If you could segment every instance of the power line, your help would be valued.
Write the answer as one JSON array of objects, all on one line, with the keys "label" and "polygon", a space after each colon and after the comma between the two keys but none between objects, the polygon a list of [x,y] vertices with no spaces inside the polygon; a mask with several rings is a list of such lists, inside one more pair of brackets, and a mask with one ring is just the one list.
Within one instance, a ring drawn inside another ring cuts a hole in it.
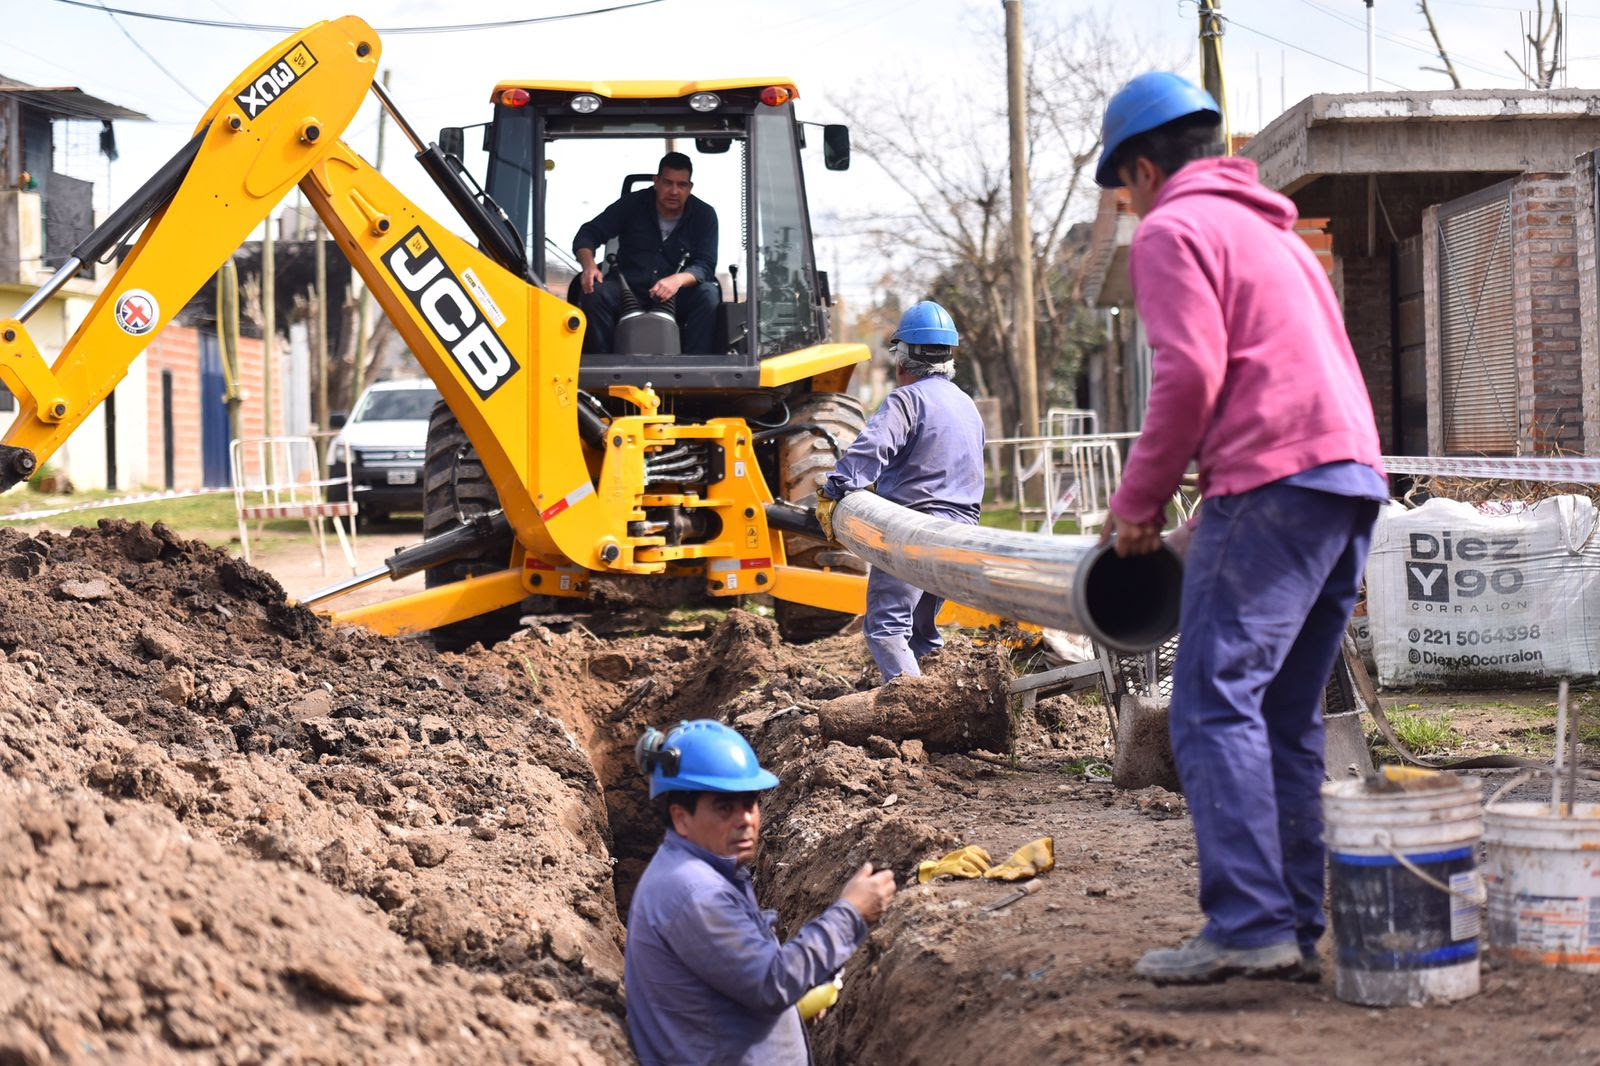
[{"label": "power line", "polygon": [[[508,20],[428,26],[374,27],[377,32],[388,35],[444,33],[513,27],[562,21],[657,4],[664,0],[634,0],[612,6],[568,13]],[[123,8],[113,8],[86,0],[55,0],[62,4],[157,21],[212,28],[280,33],[293,33],[305,27],[301,26],[257,24],[159,14]]]},{"label": "power line", "polygon": [[[1519,6],[1474,2],[1467,0],[1436,0],[1436,2],[1452,6],[1513,12],[1521,14],[1532,14],[1523,6]],[[1600,15],[1576,13],[1563,9],[1561,13],[1564,20],[1569,18],[1586,19],[1600,19]]]},{"label": "power line", "polygon": [[[1435,49],[1424,47],[1398,35],[1379,29],[1374,31],[1376,36],[1389,42],[1436,59],[1440,59],[1440,52]],[[1365,30],[1364,24],[1314,0],[1300,0],[1306,5],[1357,30]],[[1474,62],[1461,58],[1461,53],[1450,53],[1456,65],[1488,76],[1508,80],[1516,80],[1509,74],[1481,66]]]},{"label": "power line", "polygon": [[96,6],[105,11],[119,30],[134,46],[143,55],[166,76],[197,103],[203,106],[207,103],[186,86],[178,77],[158,60],[123,26],[113,9],[106,7],[104,3],[93,5],[82,3],[78,6],[89,7]]},{"label": "power line", "polygon": [[[1223,20],[1230,25],[1267,39],[1293,50],[1364,76],[1367,72],[1359,68],[1305,48],[1239,22],[1231,16],[1222,15]],[[1375,75],[1375,80],[1383,82],[1403,91],[1411,91],[1408,87],[1383,77]]]}]

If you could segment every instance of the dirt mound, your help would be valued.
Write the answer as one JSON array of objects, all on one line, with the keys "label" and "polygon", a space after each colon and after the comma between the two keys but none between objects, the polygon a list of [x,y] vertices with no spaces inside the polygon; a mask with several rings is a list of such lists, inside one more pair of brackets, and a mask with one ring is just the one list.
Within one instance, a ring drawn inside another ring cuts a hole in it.
[{"label": "dirt mound", "polygon": [[[336,1005],[341,1014],[368,1012],[371,1025],[323,1022],[319,1046],[338,1062],[497,1057],[606,1062],[628,1057],[619,1019],[622,931],[612,898],[608,826],[594,773],[574,737],[540,708],[537,689],[524,670],[504,670],[496,659],[439,657],[423,646],[327,626],[310,612],[286,605],[274,579],[224,554],[156,528],[112,522],[67,536],[0,533],[0,651],[0,762],[12,807],[70,823],[6,868],[17,887],[89,877],[96,893],[135,887],[125,919],[63,910],[60,936],[124,940],[173,905],[192,859],[168,868],[165,844],[141,855],[104,824],[141,826],[148,840],[192,840],[208,858],[189,910],[225,913],[234,945],[260,943],[278,970],[255,980],[250,1009],[224,1015],[252,1020],[243,1031],[210,1020],[223,1048],[298,1030],[295,1012],[329,1010],[315,976],[289,973],[319,941],[318,929],[349,930],[330,956],[416,1023],[387,1023],[379,1002]],[[184,1044],[186,1022],[170,1025],[171,1005],[150,993],[113,1027],[88,1006],[73,1015],[90,1037],[132,1048]],[[505,1016],[505,1024],[472,1046],[452,1027],[441,1050],[430,1050],[432,1012],[405,1006],[428,998],[452,1004],[450,988]],[[79,979],[72,1002],[102,998],[117,972],[83,969],[36,937],[9,945],[18,973],[63,966]],[[210,960],[201,936],[151,942],[153,953]],[[28,999],[7,997],[5,1014],[25,1019]],[[51,987],[72,987],[73,977],[55,973]],[[307,914],[280,904],[302,895]]]}]

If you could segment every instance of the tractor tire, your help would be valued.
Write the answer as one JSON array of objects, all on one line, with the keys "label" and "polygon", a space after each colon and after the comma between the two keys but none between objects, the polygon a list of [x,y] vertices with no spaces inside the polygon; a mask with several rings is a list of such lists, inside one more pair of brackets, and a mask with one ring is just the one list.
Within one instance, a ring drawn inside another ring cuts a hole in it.
[{"label": "tractor tire", "polygon": [[[443,401],[436,404],[430,415],[424,471],[424,501],[423,534],[425,541],[455,527],[462,516],[471,517],[499,509],[498,495],[460,424]],[[441,651],[462,651],[479,642],[488,647],[518,631],[524,610],[520,603],[430,631],[435,647]],[[510,535],[472,555],[424,571],[425,588],[435,588],[473,576],[505,570],[512,555],[513,541]]]},{"label": "tractor tire", "polygon": [[[799,502],[815,495],[843,452],[864,429],[866,419],[860,403],[851,395],[840,393],[812,393],[791,406],[790,425],[813,424],[825,428],[838,448],[838,452],[816,431],[800,431],[780,437],[778,445],[779,496],[786,501]],[[781,636],[790,643],[802,643],[836,634],[853,620],[853,615],[781,600],[775,600],[775,617]],[[866,573],[866,564],[843,550],[803,535],[784,533],[784,543],[789,565],[822,569],[821,556],[828,555],[831,568]]]}]

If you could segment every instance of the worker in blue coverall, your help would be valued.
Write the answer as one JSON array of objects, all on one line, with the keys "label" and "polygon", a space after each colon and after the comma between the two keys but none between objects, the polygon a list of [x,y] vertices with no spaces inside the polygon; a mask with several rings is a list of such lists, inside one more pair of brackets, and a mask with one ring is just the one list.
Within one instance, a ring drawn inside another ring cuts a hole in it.
[{"label": "worker in blue coverall", "polygon": [[1169,718],[1174,759],[1195,826],[1204,928],[1178,947],[1149,950],[1134,971],[1156,983],[1206,983],[1237,975],[1319,980],[1316,946],[1324,928],[1324,854],[1320,790],[1324,777],[1324,735],[1320,703],[1359,588],[1376,515],[1388,492],[1370,400],[1327,274],[1296,231],[1293,202],[1259,183],[1253,162],[1221,156],[1220,111],[1210,94],[1173,73],[1153,72],[1133,79],[1107,104],[1096,180],[1104,187],[1125,187],[1140,221],[1129,252],[1130,277],[1142,324],[1154,353],[1145,427],[1131,449],[1105,531],[1123,557],[1159,550],[1165,508],[1191,461],[1197,467],[1204,505],[1182,532],[1187,541],[1180,624]]},{"label": "worker in blue coverall", "polygon": [[[941,305],[925,300],[906,310],[890,340],[899,383],[844,454],[818,492],[817,518],[828,538],[833,540],[832,509],[846,494],[871,487],[883,498],[911,509],[965,524],[977,524],[984,490],[984,425],[973,401],[951,380],[959,338],[953,319]],[[944,644],[935,623],[944,600],[874,566],[868,578],[864,636],[885,683],[902,674],[920,676],[919,659]]]},{"label": "worker in blue coverall", "polygon": [[810,1051],[796,1005],[807,992],[833,979],[883,913],[896,890],[892,872],[864,864],[846,884],[837,901],[784,944],[775,936],[776,912],[759,908],[750,871],[761,829],[760,792],[778,785],[778,778],[762,768],[742,735],[716,720],[684,721],[664,735],[648,729],[635,748],[637,761],[650,780],[650,796],[667,826],[666,836],[637,885],[628,913],[625,972],[628,1026],[634,1049],[644,1066],[671,1064],[722,1064],[726,1066],[805,1066]]},{"label": "worker in blue coverall", "polygon": [[[584,353],[609,353],[613,350],[614,329],[623,307],[622,284],[628,284],[643,307],[671,301],[684,353],[712,353],[716,311],[721,298],[714,267],[718,246],[718,217],[712,207],[692,194],[692,161],[684,153],[670,152],[661,158],[652,186],[626,194],[579,228],[572,245],[581,267],[580,302],[588,321],[582,349]],[[618,240],[615,269],[603,279],[595,252],[613,238]]]}]

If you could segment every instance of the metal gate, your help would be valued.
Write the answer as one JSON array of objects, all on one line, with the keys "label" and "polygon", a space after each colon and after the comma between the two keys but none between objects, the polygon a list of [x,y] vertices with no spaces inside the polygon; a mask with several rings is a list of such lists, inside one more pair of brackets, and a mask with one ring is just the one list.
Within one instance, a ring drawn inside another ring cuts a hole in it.
[{"label": "metal gate", "polygon": [[1512,281],[1511,182],[1507,182],[1439,207],[1436,215],[1439,283],[1441,415],[1445,454],[1515,455],[1520,434]]},{"label": "metal gate", "polygon": [[200,349],[200,397],[203,485],[207,487],[221,487],[230,485],[229,427],[228,414],[225,399],[225,385],[218,339],[214,333],[201,331],[199,335]]}]

